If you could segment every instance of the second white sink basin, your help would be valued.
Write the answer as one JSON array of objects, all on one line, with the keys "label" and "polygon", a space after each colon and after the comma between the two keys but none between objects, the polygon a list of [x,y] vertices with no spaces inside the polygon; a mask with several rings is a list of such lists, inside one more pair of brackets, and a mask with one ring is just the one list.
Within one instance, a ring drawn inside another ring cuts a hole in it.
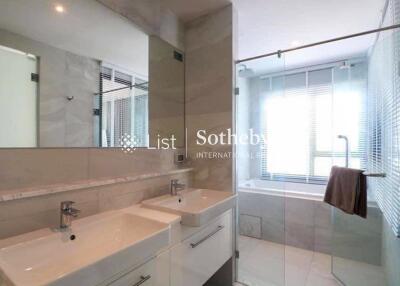
[{"label": "second white sink basin", "polygon": [[166,195],[141,202],[143,206],[154,209],[168,212],[180,215],[182,219],[181,221],[184,225],[197,227],[202,226],[234,206],[236,202],[236,195],[229,192],[204,189],[190,189],[180,192],[179,192],[177,196]]},{"label": "second white sink basin", "polygon": [[[169,244],[169,226],[165,224],[123,212],[113,212],[108,214],[97,215],[74,222],[71,230],[67,232],[58,232],[39,238],[0,249],[0,268],[12,285],[21,286],[58,285],[96,285],[122,272],[127,271]],[[75,234],[75,238],[70,236]]]}]

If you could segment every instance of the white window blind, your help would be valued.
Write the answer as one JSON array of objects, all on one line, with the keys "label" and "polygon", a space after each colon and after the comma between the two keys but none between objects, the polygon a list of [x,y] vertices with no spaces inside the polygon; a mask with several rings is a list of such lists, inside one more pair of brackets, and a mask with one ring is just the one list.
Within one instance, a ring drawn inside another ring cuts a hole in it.
[{"label": "white window blind", "polygon": [[100,105],[101,127],[101,147],[121,147],[121,139],[125,136],[129,135],[132,139],[134,147],[144,147],[148,145],[148,91],[147,82],[143,79],[131,74],[106,66],[102,66],[100,78],[101,79],[100,86],[101,90]]},{"label": "white window blind", "polygon": [[[400,32],[396,30],[386,34],[381,34],[371,53],[369,60],[369,73],[368,78],[369,82],[368,89],[369,93],[368,108],[368,136],[369,140],[368,145],[368,169],[373,172],[382,173],[386,174],[386,178],[370,178],[369,184],[375,195],[378,204],[388,222],[392,227],[395,234],[400,237],[400,73],[399,75],[400,67],[399,63],[400,57]],[[394,2],[389,0],[389,7],[393,8]],[[392,14],[395,11],[389,10]],[[398,15],[395,18],[400,19]]]},{"label": "white window blind", "polygon": [[261,161],[261,172],[263,179],[297,181],[312,183],[325,183],[332,165],[345,166],[345,143],[336,137],[340,134],[348,136],[350,143],[350,167],[359,168],[365,166],[366,156],[365,152],[366,108],[365,102],[366,88],[366,75],[367,69],[364,61],[341,68],[335,67],[304,71],[296,73],[268,77],[262,80],[266,86],[262,95],[261,114],[260,118],[262,130],[267,141],[262,144]]}]

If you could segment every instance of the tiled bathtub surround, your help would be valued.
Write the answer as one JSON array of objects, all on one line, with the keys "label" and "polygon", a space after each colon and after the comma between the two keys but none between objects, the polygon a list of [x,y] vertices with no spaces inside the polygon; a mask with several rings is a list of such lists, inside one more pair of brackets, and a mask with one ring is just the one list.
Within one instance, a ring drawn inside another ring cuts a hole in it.
[{"label": "tiled bathtub surround", "polygon": [[[166,193],[170,179],[177,178],[190,185],[190,172],[176,173],[177,167],[174,163],[173,156],[174,152],[165,150],[161,151],[156,150],[138,149],[131,154],[126,154],[118,149],[82,149],[6,149],[0,150],[0,192],[15,190],[19,193],[19,189],[37,187],[46,185],[75,183],[79,181],[103,181],[111,178],[132,177],[140,178],[144,180],[132,180],[90,188],[69,191],[48,195],[5,202],[0,202],[0,239],[45,227],[57,226],[59,217],[59,203],[64,200],[72,200],[77,202],[77,208],[82,210],[81,217],[108,210],[125,207],[151,197]],[[145,174],[156,174],[164,176],[149,177]]]},{"label": "tiled bathtub surround", "polygon": [[[259,193],[243,192],[239,192],[239,214],[240,234],[246,235],[274,242],[325,253],[331,253],[330,244],[332,229],[331,216],[330,212],[331,208],[327,205],[320,201],[311,200],[269,195]],[[257,233],[260,228],[260,236],[253,235]],[[249,216],[254,217],[249,220]]]},{"label": "tiled bathtub surround", "polygon": [[[331,217],[331,207],[321,201],[248,192],[239,192],[239,225],[241,234],[248,236],[310,250],[330,254],[332,249],[333,224]],[[335,255],[371,264],[380,265],[382,216],[376,207],[370,206],[368,210],[368,220],[344,214],[337,216],[336,226],[334,239]]]}]

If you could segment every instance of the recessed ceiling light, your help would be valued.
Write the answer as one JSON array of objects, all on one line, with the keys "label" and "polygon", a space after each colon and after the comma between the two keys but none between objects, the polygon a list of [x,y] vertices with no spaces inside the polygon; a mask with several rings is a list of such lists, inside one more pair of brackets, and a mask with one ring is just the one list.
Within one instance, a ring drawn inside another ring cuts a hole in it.
[{"label": "recessed ceiling light", "polygon": [[301,43],[299,41],[295,40],[291,42],[291,46],[293,47],[297,47],[301,45]]},{"label": "recessed ceiling light", "polygon": [[59,13],[64,13],[65,11],[65,10],[64,6],[63,6],[59,4],[55,6],[55,11]]}]

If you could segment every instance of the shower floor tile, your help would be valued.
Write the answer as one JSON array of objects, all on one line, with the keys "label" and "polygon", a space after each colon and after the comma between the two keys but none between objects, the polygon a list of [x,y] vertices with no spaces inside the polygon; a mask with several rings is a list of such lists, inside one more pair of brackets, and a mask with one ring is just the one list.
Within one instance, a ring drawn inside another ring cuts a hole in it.
[{"label": "shower floor tile", "polygon": [[329,255],[266,241],[244,236],[239,236],[239,243],[240,256],[239,263],[239,281],[249,286],[340,286],[331,273],[331,260]]}]

